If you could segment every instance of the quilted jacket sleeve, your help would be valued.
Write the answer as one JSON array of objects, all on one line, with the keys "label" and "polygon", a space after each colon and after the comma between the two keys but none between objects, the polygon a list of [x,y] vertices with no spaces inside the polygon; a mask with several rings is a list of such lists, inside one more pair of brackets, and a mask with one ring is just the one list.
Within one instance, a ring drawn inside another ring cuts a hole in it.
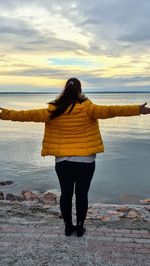
[{"label": "quilted jacket sleeve", "polygon": [[95,119],[103,119],[110,118],[118,116],[133,116],[140,115],[140,105],[108,105],[110,106],[104,105],[97,105],[92,103],[92,101],[88,100],[87,103],[87,115],[92,118]]},{"label": "quilted jacket sleeve", "polygon": [[48,112],[48,108],[43,109],[25,110],[18,110],[20,111],[13,110],[2,108],[2,112],[0,112],[0,119],[5,120],[17,121],[24,122],[46,122],[48,120],[50,113]]}]

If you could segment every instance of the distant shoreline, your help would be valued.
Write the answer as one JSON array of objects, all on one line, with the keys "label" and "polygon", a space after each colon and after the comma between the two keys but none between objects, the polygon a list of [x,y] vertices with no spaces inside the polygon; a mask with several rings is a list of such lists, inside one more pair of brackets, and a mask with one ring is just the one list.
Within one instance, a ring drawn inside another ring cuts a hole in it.
[{"label": "distant shoreline", "polygon": [[[150,93],[150,91],[137,91],[139,92],[133,91],[111,91],[113,92],[108,91],[110,92],[106,91],[108,92],[104,91],[99,92],[93,91],[94,92],[89,91],[89,92],[87,91],[83,93],[92,94],[125,94],[129,93],[132,94],[130,93],[135,94],[135,93],[137,94],[146,93]],[[16,94],[14,95],[19,94],[57,94],[61,92],[57,92],[57,91],[55,92],[0,92],[0,96],[2,94]]]}]

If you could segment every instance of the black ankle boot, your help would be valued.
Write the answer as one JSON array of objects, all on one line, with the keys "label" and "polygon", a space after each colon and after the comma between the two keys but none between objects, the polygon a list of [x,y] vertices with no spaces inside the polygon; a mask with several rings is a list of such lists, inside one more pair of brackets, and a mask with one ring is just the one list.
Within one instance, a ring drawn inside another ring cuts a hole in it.
[{"label": "black ankle boot", "polygon": [[77,236],[80,237],[86,232],[86,228],[84,226],[83,228],[83,223],[79,222],[78,224],[77,222],[77,229],[76,227]]},{"label": "black ankle boot", "polygon": [[72,225],[74,224],[65,223],[65,234],[66,236],[70,236],[75,230],[76,232],[76,226]]}]

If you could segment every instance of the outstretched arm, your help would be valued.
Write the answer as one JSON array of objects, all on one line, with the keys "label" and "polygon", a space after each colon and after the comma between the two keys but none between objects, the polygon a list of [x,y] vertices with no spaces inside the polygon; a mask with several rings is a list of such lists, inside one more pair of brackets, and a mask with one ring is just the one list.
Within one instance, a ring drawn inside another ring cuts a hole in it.
[{"label": "outstretched arm", "polygon": [[150,108],[144,106],[148,103],[146,103],[142,105],[122,105],[124,106],[116,105],[109,105],[111,106],[99,105],[94,104],[90,101],[87,101],[87,115],[95,119],[103,119],[110,118],[118,116],[134,116],[142,114],[150,114]]},{"label": "outstretched arm", "polygon": [[48,112],[48,108],[43,109],[25,110],[18,110],[20,111],[13,110],[2,108],[0,108],[0,119],[5,120],[17,121],[24,122],[46,122],[48,120],[50,113]]}]

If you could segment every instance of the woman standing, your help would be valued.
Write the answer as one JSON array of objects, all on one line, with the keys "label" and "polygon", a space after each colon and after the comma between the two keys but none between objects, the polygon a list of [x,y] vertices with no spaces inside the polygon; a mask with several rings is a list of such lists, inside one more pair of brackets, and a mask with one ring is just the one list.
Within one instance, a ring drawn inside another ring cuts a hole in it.
[{"label": "woman standing", "polygon": [[[142,105],[107,106],[94,104],[86,97],[82,93],[81,84],[79,80],[75,78],[70,78],[66,83],[65,87],[61,94],[54,101],[49,103],[48,108],[32,110],[23,110],[19,111],[1,108],[0,119],[6,120],[26,122],[45,122],[45,127],[44,136],[42,144],[41,156],[55,156],[55,168],[59,181],[61,190],[60,203],[60,209],[65,225],[65,233],[68,237],[76,230],[77,236],[81,236],[85,233],[84,223],[88,208],[88,193],[95,168],[95,162],[96,154],[104,151],[104,147],[98,123],[98,119],[102,119],[111,118],[117,116],[134,116],[142,114],[150,114],[150,108],[146,107],[146,103]],[[75,187],[76,205],[76,214],[77,220],[75,227],[72,223],[72,199],[74,192]]]}]

